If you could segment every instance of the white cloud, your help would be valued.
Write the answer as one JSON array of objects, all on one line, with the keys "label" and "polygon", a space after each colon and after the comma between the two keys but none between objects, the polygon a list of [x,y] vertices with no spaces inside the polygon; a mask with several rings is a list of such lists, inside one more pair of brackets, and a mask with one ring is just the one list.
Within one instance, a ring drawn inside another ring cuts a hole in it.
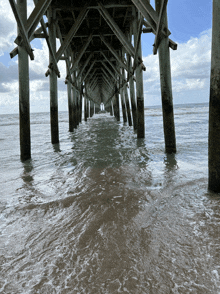
[{"label": "white cloud", "polygon": [[[211,30],[203,32],[198,38],[192,38],[186,43],[178,44],[178,49],[175,51],[171,50],[171,64],[172,84],[174,100],[175,103],[185,103],[189,102],[190,93],[197,90],[199,99],[194,102],[201,102],[208,101],[211,55]],[[146,103],[147,105],[160,103],[160,88],[159,67],[158,56],[150,55],[144,58],[144,63],[146,67],[146,72],[144,72],[144,84]],[[187,93],[185,101],[181,97],[181,101],[175,100],[175,96],[179,98],[179,92],[183,93]]]},{"label": "white cloud", "polygon": [[[14,46],[13,47],[13,43],[17,35],[17,26],[15,20],[9,1],[1,1],[0,4],[0,56],[4,54],[4,52],[8,52],[12,50]],[[29,16],[34,7],[33,0],[28,0],[27,3],[27,12],[28,16]]]},{"label": "white cloud", "polygon": [[[171,64],[172,80],[174,103],[201,102],[208,101],[211,49],[211,30],[203,32],[198,38],[191,38],[187,43],[178,44],[178,51],[171,51]],[[41,48],[34,48],[35,61],[30,61],[30,99],[31,111],[49,111],[49,77],[45,78],[45,73],[48,69],[49,57],[47,45],[45,40],[41,40]],[[17,62],[12,61],[11,65],[7,67],[0,63],[0,113],[18,112],[18,75]],[[145,105],[151,105],[160,104],[160,81],[158,56],[150,55],[144,58],[144,63],[146,67],[144,75]],[[0,52],[8,52],[14,48],[13,40],[16,36],[16,29],[14,17],[7,1],[1,1],[0,5],[0,16],[7,15],[6,20],[6,24],[14,26],[9,38],[6,33],[7,28],[0,29],[0,38],[3,38],[4,42],[0,44]],[[64,82],[66,74],[66,67],[64,61],[59,61],[58,66],[61,73],[61,77],[58,81],[59,97],[59,110],[67,110],[67,95],[66,86]],[[28,5],[29,14],[32,6]],[[57,47],[60,46],[58,41]],[[4,9],[5,13],[1,10]]]}]

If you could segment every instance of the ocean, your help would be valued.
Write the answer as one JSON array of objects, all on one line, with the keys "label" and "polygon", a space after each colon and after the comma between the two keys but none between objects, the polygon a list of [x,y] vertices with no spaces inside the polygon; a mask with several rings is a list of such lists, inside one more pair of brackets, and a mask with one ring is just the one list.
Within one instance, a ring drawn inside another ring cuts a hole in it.
[{"label": "ocean", "polygon": [[49,113],[31,113],[31,131],[32,159],[22,163],[20,160],[18,115],[0,115],[0,281],[0,293],[11,293],[100,294],[128,293],[135,294],[198,293],[220,294],[220,196],[207,191],[208,181],[208,104],[188,104],[174,107],[176,131],[177,153],[169,155],[165,154],[161,107],[150,107],[145,110],[145,139],[137,139],[133,128],[123,124],[122,119],[118,122],[108,114],[98,114],[79,125],[73,133],[68,132],[68,112],[59,112],[60,143],[55,145],[50,144],[50,132]]}]

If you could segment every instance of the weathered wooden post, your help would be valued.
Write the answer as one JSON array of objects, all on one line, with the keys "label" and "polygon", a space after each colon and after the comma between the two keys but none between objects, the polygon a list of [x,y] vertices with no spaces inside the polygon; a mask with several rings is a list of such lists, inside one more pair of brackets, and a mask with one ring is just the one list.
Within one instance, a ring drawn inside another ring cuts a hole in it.
[{"label": "weathered wooden post", "polygon": [[79,121],[81,124],[82,120],[82,106],[83,92],[83,85],[80,85],[80,114]]},{"label": "weathered wooden post", "polygon": [[[75,79],[76,81],[75,74],[75,70],[72,75],[72,80],[74,84],[72,87],[72,93],[73,109],[72,107],[73,115],[73,128],[77,128],[77,95],[75,85]],[[73,59],[73,52],[72,54],[72,61]]]},{"label": "weathered wooden post", "polygon": [[209,114],[209,137],[208,144],[209,148],[208,153],[208,161],[209,173],[208,186],[209,190],[219,193],[220,191],[220,16],[220,0],[213,0],[213,8],[212,31],[212,42],[211,65],[211,70],[210,91]]},{"label": "weathered wooden post", "polygon": [[[164,129],[165,145],[165,149],[167,153],[175,153],[176,151],[175,125],[174,122],[173,100],[172,93],[171,72],[170,59],[169,42],[169,38],[164,36],[161,40],[158,48],[159,58],[160,73],[161,93],[163,113],[163,123]],[[155,0],[155,5],[156,9],[159,15],[163,1],[161,0]],[[164,13],[163,23],[167,28],[167,12]]]},{"label": "weathered wooden post", "polygon": [[120,90],[121,103],[123,118],[123,122],[126,123],[127,122],[126,109],[124,98],[124,95],[123,86]]},{"label": "weathered wooden post", "polygon": [[92,101],[90,101],[90,116],[91,118],[94,114],[94,102]]},{"label": "weathered wooden post", "polygon": [[110,115],[113,116],[113,110],[112,99],[110,102]]},{"label": "weathered wooden post", "polygon": [[[144,108],[144,99],[143,78],[143,73],[142,64],[139,64],[136,69],[136,87],[137,107],[137,138],[144,138],[145,136],[145,129]],[[139,16],[138,18],[139,13],[136,14],[136,10],[133,6],[132,13],[134,17],[133,28],[134,40],[134,44],[138,43],[137,42],[138,34],[138,22]],[[140,40],[137,50],[139,59],[143,60],[142,59],[142,53],[141,42]]]},{"label": "weathered wooden post", "polygon": [[104,108],[105,106],[105,111],[109,112],[110,113],[111,112],[110,105],[110,101],[106,104],[105,104]]},{"label": "weathered wooden post", "polygon": [[86,100],[87,104],[86,108],[87,114],[87,118],[91,117],[90,116],[90,102],[88,98],[87,97],[87,102]]},{"label": "weathered wooden post", "polygon": [[[20,133],[20,157],[22,161],[26,160],[31,158],[31,149],[30,126],[30,117],[29,94],[29,65],[28,54],[23,46],[18,46],[18,60],[19,82],[19,111]],[[17,9],[25,26],[27,22],[27,0],[17,0]],[[18,31],[19,33],[19,28]]]},{"label": "weathered wooden post", "polygon": [[[54,69],[50,69],[50,113],[51,133],[51,140],[52,144],[60,143],[59,142],[59,136],[58,115],[58,101],[57,80],[57,76]],[[54,52],[56,52],[56,24],[55,26],[56,18],[56,11],[51,9],[49,9],[49,39]],[[53,57],[51,53],[49,51],[49,60],[50,64],[53,64]]]},{"label": "weathered wooden post", "polygon": [[72,108],[73,108],[72,102],[71,87],[71,83],[68,79],[67,84],[68,99],[68,103],[69,117],[69,131],[72,132],[73,130],[73,112]]},{"label": "weathered wooden post", "polygon": [[99,104],[98,106],[96,102],[95,104],[95,114],[97,114],[100,110]]},{"label": "weathered wooden post", "polygon": [[[135,94],[134,81],[133,77],[130,73],[129,78],[129,82],[130,96],[132,112],[133,124],[134,131],[135,130],[137,129],[137,107]],[[130,65],[130,72],[132,72],[132,67],[131,56],[129,54],[125,54],[127,55],[128,64]],[[127,35],[128,38],[131,42],[132,33],[131,36],[128,34]]]},{"label": "weathered wooden post", "polygon": [[[126,105],[127,115],[129,126],[132,126],[132,120],[131,116],[130,107],[128,95],[127,88],[127,84],[124,84],[123,88],[125,100]],[[123,68],[122,70],[122,75],[124,78],[125,80],[125,73]]]},{"label": "weathered wooden post", "polygon": [[119,96],[117,86],[115,86],[115,90],[114,105],[114,114],[115,116],[117,121],[120,121],[120,116],[119,101]]},{"label": "weathered wooden post", "polygon": [[78,90],[76,92],[76,121],[77,127],[79,125],[80,117],[80,101],[79,100],[80,98]]},{"label": "weathered wooden post", "polygon": [[84,121],[87,121],[87,99],[85,95],[84,96]]}]

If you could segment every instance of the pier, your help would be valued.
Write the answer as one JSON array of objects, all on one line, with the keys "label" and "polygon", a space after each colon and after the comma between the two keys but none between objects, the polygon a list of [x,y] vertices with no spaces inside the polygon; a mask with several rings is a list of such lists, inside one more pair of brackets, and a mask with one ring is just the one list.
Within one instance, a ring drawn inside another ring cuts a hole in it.
[{"label": "pier", "polygon": [[[118,121],[122,119],[127,126],[132,126],[137,133],[137,139],[145,138],[144,105],[143,72],[145,68],[142,57],[141,39],[142,33],[151,33],[155,35],[153,47],[153,54],[158,55],[159,63],[165,149],[166,153],[176,153],[176,144],[173,103],[170,58],[170,49],[177,50],[177,45],[170,37],[171,33],[168,28],[167,9],[168,0],[155,0],[155,9],[149,0],[104,0],[100,1],[88,0],[75,1],[67,0],[34,0],[35,7],[28,18],[27,15],[27,0],[9,0],[13,12],[18,26],[18,35],[15,41],[17,47],[10,53],[11,58],[18,56],[19,82],[20,151],[21,161],[31,158],[30,110],[29,77],[29,62],[35,58],[30,42],[36,38],[45,38],[48,46],[49,54],[48,68],[44,71],[50,82],[48,102],[50,106],[51,144],[59,144],[58,98],[57,81],[59,77],[66,82],[69,117],[69,131],[73,132],[81,122],[99,112],[101,103],[105,105],[105,109]],[[220,21],[220,5],[218,0],[213,0],[212,68],[211,73],[209,133],[209,189],[216,192],[220,192],[220,62],[220,39],[219,35]],[[59,63],[63,59],[66,64],[66,76],[61,78],[59,70]],[[56,48],[56,39],[60,40],[60,47]],[[122,118],[120,116],[120,104],[122,111]],[[84,118],[81,116],[84,111]]]}]

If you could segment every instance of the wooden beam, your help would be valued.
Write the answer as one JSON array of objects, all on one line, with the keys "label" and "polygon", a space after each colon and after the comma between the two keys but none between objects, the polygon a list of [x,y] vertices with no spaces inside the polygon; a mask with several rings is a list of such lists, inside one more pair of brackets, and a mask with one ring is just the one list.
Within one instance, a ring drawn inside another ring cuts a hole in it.
[{"label": "wooden beam", "polygon": [[[143,71],[142,66],[141,64],[137,66],[136,71],[136,88],[137,108],[137,138],[144,138],[145,136],[145,127],[144,108],[144,95],[143,76]],[[138,35],[137,29],[138,24],[137,21],[139,17],[140,20],[140,16],[136,19],[136,9],[137,8],[133,7],[132,12],[133,15],[135,19],[134,18],[133,27],[134,39],[134,43],[137,43],[137,39]],[[141,42],[139,42],[138,51],[138,57],[142,58],[142,53]]]},{"label": "wooden beam", "polygon": [[63,53],[69,45],[72,40],[72,39],[76,33],[86,16],[88,12],[87,6],[89,5],[87,3],[81,11],[76,21],[70,30],[65,38],[63,43],[60,47],[56,54],[56,59],[58,62]]},{"label": "wooden beam", "polygon": [[[41,26],[40,28],[37,29],[31,37],[30,39],[29,37],[29,42],[30,42],[35,39],[35,34],[40,34],[42,31],[43,30]],[[18,53],[18,47],[15,47],[10,53],[10,57],[11,59],[15,57]]]},{"label": "wooden beam", "polygon": [[100,8],[99,10],[105,20],[115,34],[118,38],[119,40],[122,44],[127,52],[133,57],[134,57],[134,51],[135,51],[132,45],[128,40],[127,38],[121,30],[115,21],[111,16],[105,7],[99,2],[98,4]]},{"label": "wooden beam", "polygon": [[117,60],[119,62],[120,66],[126,69],[127,71],[127,66],[120,57],[116,51],[112,46],[106,39],[102,34],[100,34],[100,38],[106,46],[111,52]]},{"label": "wooden beam", "polygon": [[[18,57],[18,69],[19,77],[18,75],[19,85],[19,112],[20,148],[20,157],[22,161],[24,161],[31,158],[31,144],[30,121],[30,103],[29,78],[29,60],[27,51],[23,47],[19,46],[18,49],[19,52]],[[25,23],[27,20],[27,1],[19,0],[17,2],[17,7],[16,7],[21,18],[22,23],[26,24]],[[18,29],[19,32],[19,26]]]},{"label": "wooden beam", "polygon": [[163,24],[163,20],[166,13],[167,5],[168,0],[162,0],[162,2],[160,10],[159,19],[158,21],[156,34],[155,39],[153,46],[154,46],[153,50],[153,54],[155,55],[157,54],[157,50],[161,39],[161,31]]},{"label": "wooden beam", "polygon": [[[139,11],[148,22],[149,24],[155,32],[156,34],[157,23],[158,25],[159,18],[158,14],[150,4],[148,0],[131,0]],[[172,33],[167,29],[162,28],[162,32],[166,37],[170,35]]]},{"label": "wooden beam", "polygon": [[[220,73],[220,20],[219,16],[220,8],[220,2],[217,0],[213,0],[213,5],[212,9],[213,13],[212,26],[212,40],[211,63],[210,91],[209,116],[209,123],[208,146],[208,168],[209,166],[208,175],[208,189],[216,193],[220,193]],[[209,193],[214,201],[219,198],[219,194],[215,195]]]},{"label": "wooden beam", "polygon": [[[173,102],[172,87],[171,71],[170,56],[170,50],[168,44],[168,37],[163,37],[160,42],[158,50],[159,60],[160,75],[161,95],[163,115],[163,123],[164,133],[165,145],[165,149],[167,153],[175,153],[176,151],[175,125],[174,120]],[[157,11],[159,12],[161,11],[164,0],[155,0],[155,6]],[[167,16],[165,13],[164,18],[164,23],[167,27]]]},{"label": "wooden beam", "polygon": [[[134,83],[133,76],[129,76],[128,74],[129,86],[130,94],[130,98],[132,110],[133,126],[135,131],[137,128],[137,107],[135,94]],[[131,56],[127,54],[128,66],[130,66],[130,72],[132,69],[132,65]],[[128,33],[129,38],[132,39],[132,34],[130,34]]]},{"label": "wooden beam", "polygon": [[94,55],[92,51],[92,54],[91,52],[87,59],[84,63],[82,67],[80,69],[80,71],[79,71],[76,79],[78,80],[81,76],[89,62],[93,56]]},{"label": "wooden beam", "polygon": [[[56,75],[60,78],[60,74],[57,64],[57,62],[54,50],[53,49],[52,45],[51,45],[49,36],[47,32],[46,25],[44,21],[43,17],[40,19],[41,27],[45,36],[46,41],[48,46],[49,51],[51,55],[51,59],[53,60],[53,68],[55,71]],[[39,2],[37,1],[39,0],[34,0],[35,5],[37,6]]]},{"label": "wooden beam", "polygon": [[[139,20],[139,22],[137,32],[137,37],[135,45],[135,51],[134,58],[133,71],[134,71],[138,63],[138,50],[141,39],[142,28],[143,24],[143,16],[141,16]],[[142,62],[141,60],[140,62]]]},{"label": "wooden beam", "polygon": [[[30,39],[38,25],[41,19],[48,8],[52,0],[39,0],[39,2],[37,1],[35,2],[38,2],[33,10],[30,15],[27,21],[26,27],[25,27],[27,32],[28,38],[29,39]],[[15,40],[15,43],[21,46],[22,40],[19,35]]]},{"label": "wooden beam", "polygon": [[[52,70],[51,69],[49,81],[50,79],[50,114],[51,134],[51,140],[52,144],[56,144],[59,143],[59,133],[58,112],[58,95],[57,82],[57,78],[56,74],[54,70]],[[53,51],[56,51],[56,28],[55,26],[56,12],[50,8],[48,12],[49,14],[49,36],[51,45],[53,49]],[[49,56],[49,60],[51,64],[53,62],[53,58],[50,52]]]},{"label": "wooden beam", "polygon": [[[78,6],[62,4],[58,3],[60,4],[53,4],[53,7],[58,10],[77,11],[79,11],[83,8],[79,6]],[[126,8],[134,6],[131,4],[125,4],[115,3],[113,4],[105,4],[104,7],[108,9],[109,8],[117,9],[118,8]],[[89,4],[88,9],[99,9],[99,6],[97,5],[90,5]]]},{"label": "wooden beam", "polygon": [[[145,20],[143,20],[143,25],[144,23],[145,28],[143,28],[143,33],[147,33],[151,32],[156,35],[156,30],[153,30],[151,26],[149,26],[149,23]],[[169,38],[168,41],[169,39],[169,47],[173,50],[177,50],[177,45],[178,47],[177,43],[176,43]]]},{"label": "wooden beam", "polygon": [[29,41],[26,29],[24,26],[22,19],[19,12],[17,8],[17,6],[14,0],[9,0],[12,10],[14,14],[15,18],[16,19],[19,30],[19,32],[23,41],[24,46],[32,61],[33,59],[34,61],[34,55],[31,47]]},{"label": "wooden beam", "polygon": [[72,67],[70,69],[70,73],[74,73],[73,72],[76,68],[77,67],[79,62],[82,57],[82,56],[86,50],[88,46],[92,39],[92,32],[89,37],[86,41],[81,49],[78,54],[72,65]]},{"label": "wooden beam", "polygon": [[85,76],[83,77],[82,78],[81,82],[83,82],[87,77],[89,73],[93,67],[96,61],[95,59],[90,66]]},{"label": "wooden beam", "polygon": [[117,79],[113,73],[105,63],[104,60],[102,63],[105,68],[112,77],[114,79],[117,81]]},{"label": "wooden beam", "polygon": [[111,66],[117,75],[118,76],[123,79],[122,75],[121,74],[114,65],[109,59],[109,57],[108,59],[102,50],[101,53],[104,57],[105,59]]},{"label": "wooden beam", "polygon": [[[65,58],[67,71],[68,79],[72,84],[72,80],[70,70],[70,64],[69,57],[70,55],[68,51],[68,46],[65,51],[63,53]],[[58,23],[56,23],[56,30],[58,35],[59,41],[60,39],[60,43],[62,46],[63,40],[62,35]]]},{"label": "wooden beam", "polygon": [[107,74],[106,73],[102,67],[101,69],[103,73],[103,77],[111,89],[113,87],[110,81],[112,80],[109,80],[109,78]]}]

